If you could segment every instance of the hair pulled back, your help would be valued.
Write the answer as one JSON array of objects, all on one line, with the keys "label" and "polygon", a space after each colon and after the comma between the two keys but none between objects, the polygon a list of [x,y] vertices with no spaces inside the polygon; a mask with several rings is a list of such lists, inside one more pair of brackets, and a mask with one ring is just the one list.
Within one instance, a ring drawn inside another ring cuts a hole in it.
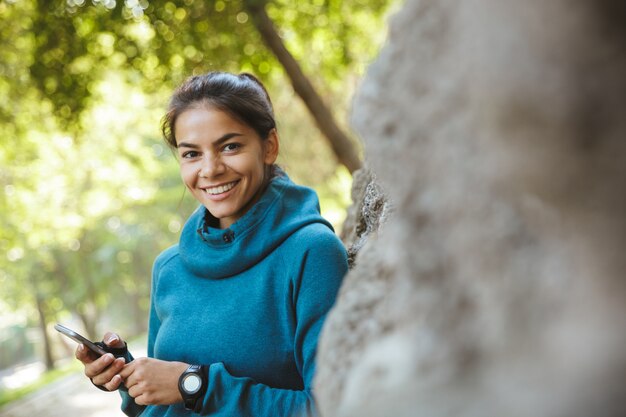
[{"label": "hair pulled back", "polygon": [[211,72],[206,74],[191,77],[175,90],[170,100],[167,112],[162,121],[162,133],[167,144],[174,149],[178,146],[175,134],[175,126],[177,119],[184,111],[206,104],[225,112],[254,129],[263,140],[267,139],[271,130],[276,127],[271,99],[262,83],[254,76],[248,73],[234,74],[223,72]]}]

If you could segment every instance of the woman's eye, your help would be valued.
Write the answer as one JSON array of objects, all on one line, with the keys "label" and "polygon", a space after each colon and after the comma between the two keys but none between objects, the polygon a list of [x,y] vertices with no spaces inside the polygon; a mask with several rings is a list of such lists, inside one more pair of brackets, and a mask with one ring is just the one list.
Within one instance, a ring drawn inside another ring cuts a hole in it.
[{"label": "woman's eye", "polygon": [[189,159],[197,157],[200,154],[196,151],[187,151],[182,153],[181,157],[185,159]]},{"label": "woman's eye", "polygon": [[226,152],[233,152],[237,150],[241,147],[241,145],[237,143],[230,143],[226,145],[225,145],[223,149]]}]

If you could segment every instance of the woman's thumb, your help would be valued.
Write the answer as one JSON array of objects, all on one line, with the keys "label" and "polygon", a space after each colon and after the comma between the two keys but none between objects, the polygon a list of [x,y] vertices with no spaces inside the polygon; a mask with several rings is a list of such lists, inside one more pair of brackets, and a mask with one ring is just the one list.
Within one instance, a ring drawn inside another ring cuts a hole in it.
[{"label": "woman's thumb", "polygon": [[117,348],[123,348],[125,345],[123,341],[119,336],[118,334],[110,332],[106,332],[104,336],[103,340],[106,345],[110,347]]}]

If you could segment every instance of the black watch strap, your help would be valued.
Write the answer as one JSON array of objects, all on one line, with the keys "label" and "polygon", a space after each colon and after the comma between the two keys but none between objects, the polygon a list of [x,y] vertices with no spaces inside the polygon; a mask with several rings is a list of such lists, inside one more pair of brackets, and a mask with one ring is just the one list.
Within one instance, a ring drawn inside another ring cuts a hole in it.
[{"label": "black watch strap", "polygon": [[[190,410],[198,413],[202,407],[202,400],[207,388],[207,376],[206,367],[201,365],[190,365],[181,375],[179,379],[179,390],[183,399],[185,409]],[[192,386],[192,392],[187,390]]]}]

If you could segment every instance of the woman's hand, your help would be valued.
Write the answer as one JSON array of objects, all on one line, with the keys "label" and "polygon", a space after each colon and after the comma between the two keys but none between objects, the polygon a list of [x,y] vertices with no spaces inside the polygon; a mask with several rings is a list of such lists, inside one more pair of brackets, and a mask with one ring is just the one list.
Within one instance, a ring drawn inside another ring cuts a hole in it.
[{"label": "woman's hand", "polygon": [[[109,353],[100,357],[80,343],[75,353],[76,358],[84,364],[85,368],[85,374],[95,385],[104,386],[107,390],[112,391],[118,389],[123,380],[119,373],[123,368],[126,361],[122,358],[115,359],[113,355]],[[107,332],[103,339],[104,343],[108,346],[116,348],[122,348],[126,345],[117,334],[113,333]]]},{"label": "woman's hand", "polygon": [[178,388],[178,382],[181,374],[186,370],[189,365],[181,362],[171,362],[146,357],[137,359],[124,366],[123,370],[119,373],[128,389],[129,395],[133,397],[138,405],[167,405],[182,402],[182,397]]}]

